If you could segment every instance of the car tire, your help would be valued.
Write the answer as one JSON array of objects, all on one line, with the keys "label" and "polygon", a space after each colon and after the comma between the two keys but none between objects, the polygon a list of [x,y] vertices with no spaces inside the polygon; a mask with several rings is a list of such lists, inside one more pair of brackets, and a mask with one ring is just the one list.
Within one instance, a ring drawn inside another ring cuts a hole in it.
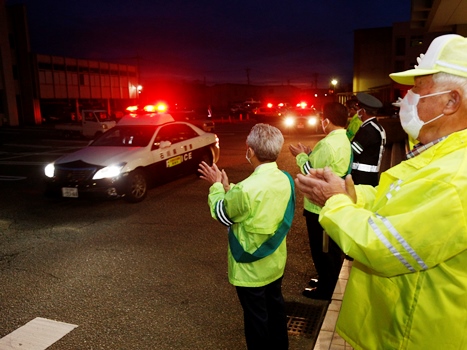
[{"label": "car tire", "polygon": [[60,193],[57,189],[50,187],[52,186],[46,185],[43,193],[45,198],[59,198],[61,197]]},{"label": "car tire", "polygon": [[[205,151],[202,155],[199,162],[200,163],[204,161],[206,163],[210,166],[214,165],[213,164],[213,157],[210,151]],[[197,166],[196,169],[196,174],[199,176],[203,175],[199,172],[198,167]]]},{"label": "car tire", "polygon": [[145,174],[142,170],[137,169],[133,171],[128,175],[127,182],[127,187],[124,198],[127,202],[134,203],[140,202],[146,197],[148,189],[148,183]]},{"label": "car tire", "polygon": [[210,151],[205,151],[202,156],[200,162],[204,161],[205,162],[210,166],[214,165],[213,164],[213,157]]}]

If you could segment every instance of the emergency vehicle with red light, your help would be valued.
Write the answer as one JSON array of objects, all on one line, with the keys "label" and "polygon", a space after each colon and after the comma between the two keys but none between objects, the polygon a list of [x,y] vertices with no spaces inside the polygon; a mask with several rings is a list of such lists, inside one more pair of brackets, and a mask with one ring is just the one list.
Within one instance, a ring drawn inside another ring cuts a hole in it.
[{"label": "emergency vehicle with red light", "polygon": [[157,102],[156,104],[152,104],[146,105],[142,107],[135,105],[127,107],[126,111],[133,113],[150,112],[152,111],[165,112],[169,114],[177,121],[185,121],[190,123],[198,127],[207,132],[215,132],[215,123],[212,117],[212,113],[209,107],[202,111],[197,110],[188,108],[177,108],[177,105],[173,108],[169,109],[169,106],[164,102]]},{"label": "emergency vehicle with red light", "polygon": [[283,123],[283,127],[288,131],[306,131],[314,133],[321,133],[320,120],[318,111],[313,107],[308,107],[306,102],[299,103],[295,108],[288,109],[284,116]]},{"label": "emergency vehicle with red light", "polygon": [[202,160],[211,165],[219,160],[220,151],[218,135],[206,132],[187,122],[177,121],[169,114],[152,110],[141,113],[130,113],[121,118],[118,124],[94,140],[85,148],[59,158],[45,167],[47,195],[55,194],[64,197],[75,198],[93,195],[108,198],[117,198],[121,197],[130,202],[141,202],[146,196],[149,188],[188,174],[198,174],[198,165]]}]

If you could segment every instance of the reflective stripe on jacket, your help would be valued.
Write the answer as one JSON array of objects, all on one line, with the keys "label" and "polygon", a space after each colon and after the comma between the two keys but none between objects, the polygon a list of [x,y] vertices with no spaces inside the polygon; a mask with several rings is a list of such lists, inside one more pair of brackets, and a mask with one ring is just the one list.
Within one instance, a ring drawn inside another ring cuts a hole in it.
[{"label": "reflective stripe on jacket", "polygon": [[377,188],[361,185],[356,187],[358,199],[355,205],[346,195],[335,195],[327,201],[320,214],[320,223],[333,240],[354,260],[337,325],[338,333],[356,349],[466,349],[467,301],[467,129],[453,134],[410,160],[405,161],[383,173]]},{"label": "reflective stripe on jacket", "polygon": [[[249,177],[235,185],[231,185],[230,189],[226,194],[221,183],[216,183],[211,186],[208,200],[212,217],[217,220],[220,208],[215,208],[218,202],[223,201],[223,219],[218,221],[233,222],[232,228],[239,242],[247,252],[252,253],[257,249],[276,231],[283,219],[291,194],[291,187],[288,177],[278,168],[276,162],[261,164]],[[237,263],[229,250],[228,255],[228,269],[230,283],[236,286],[258,287],[266,285],[282,277],[285,267],[287,254],[286,249],[286,237],[275,252],[259,260],[248,263]]]}]

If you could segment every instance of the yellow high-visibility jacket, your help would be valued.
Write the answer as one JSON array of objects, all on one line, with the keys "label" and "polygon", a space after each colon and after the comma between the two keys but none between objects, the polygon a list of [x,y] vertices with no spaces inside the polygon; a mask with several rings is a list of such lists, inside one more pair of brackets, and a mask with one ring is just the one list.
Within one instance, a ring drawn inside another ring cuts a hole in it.
[{"label": "yellow high-visibility jacket", "polygon": [[[296,162],[301,172],[305,175],[309,173],[311,168],[318,169],[328,167],[336,174],[341,177],[345,176],[348,172],[352,153],[351,145],[346,135],[345,129],[338,129],[331,132],[317,143],[310,154],[300,153],[296,156]],[[311,202],[305,197],[304,200],[304,209],[313,213],[319,214],[321,207]]]},{"label": "yellow high-visibility jacket", "polygon": [[[212,217],[219,221],[219,209],[227,218],[233,222],[232,228],[239,242],[245,251],[252,253],[271,237],[278,228],[283,219],[292,191],[291,185],[288,178],[278,167],[276,161],[259,165],[248,178],[236,184],[231,184],[230,190],[226,193],[220,181],[211,185],[208,201]],[[246,263],[240,263],[235,260],[228,248],[228,272],[229,282],[235,286],[252,287],[261,287],[273,282],[283,276],[287,259],[286,237],[274,253],[257,261]]]},{"label": "yellow high-visibility jacket", "polygon": [[362,185],[356,187],[358,199],[356,205],[345,195],[336,195],[328,199],[320,214],[320,224],[344,252],[355,259],[351,271],[337,325],[337,332],[356,349],[444,349],[467,349],[467,129],[453,134],[414,157],[401,163],[382,174],[378,188]]},{"label": "yellow high-visibility jacket", "polygon": [[362,124],[362,120],[358,117],[358,113],[356,113],[351,119],[347,127],[347,129],[346,134],[349,140],[352,141]]}]

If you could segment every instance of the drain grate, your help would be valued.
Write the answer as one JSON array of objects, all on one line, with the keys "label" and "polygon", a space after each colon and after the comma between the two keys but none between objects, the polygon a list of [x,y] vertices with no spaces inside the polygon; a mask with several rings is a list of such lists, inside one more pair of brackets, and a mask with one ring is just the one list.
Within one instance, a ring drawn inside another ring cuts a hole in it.
[{"label": "drain grate", "polygon": [[286,302],[288,333],[292,335],[302,335],[308,338],[312,338],[316,339],[319,333],[320,328],[326,312],[328,304],[327,302],[316,304],[305,304],[294,302]]}]

